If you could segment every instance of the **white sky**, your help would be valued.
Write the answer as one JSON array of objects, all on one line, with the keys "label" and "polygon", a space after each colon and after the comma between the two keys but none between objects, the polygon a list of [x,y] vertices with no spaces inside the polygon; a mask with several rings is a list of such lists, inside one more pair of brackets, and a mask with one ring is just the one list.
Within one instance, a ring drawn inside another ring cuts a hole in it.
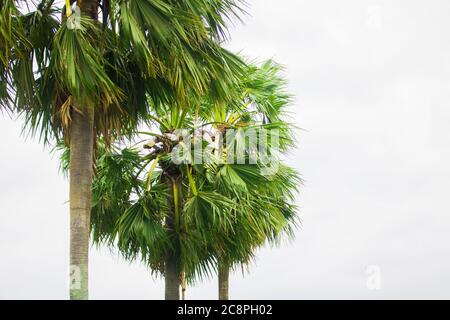
[{"label": "white sky", "polygon": [[[422,1],[416,0],[349,0],[335,1],[249,0],[251,17],[246,17],[246,25],[233,27],[231,49],[242,50],[247,56],[262,59],[273,57],[285,66],[291,90],[297,97],[293,110],[297,124],[304,129],[298,148],[289,158],[290,163],[299,169],[306,181],[299,200],[303,224],[295,242],[278,249],[265,249],[259,255],[257,263],[244,278],[239,272],[231,278],[231,297],[236,299],[393,298],[450,298],[450,207],[448,194],[450,186],[450,105],[450,2],[443,0]],[[68,223],[68,183],[58,172],[58,160],[34,140],[26,140],[21,133],[21,123],[0,115],[0,253],[0,298],[67,299]],[[92,249],[91,254],[90,293],[91,299],[163,299],[162,280],[153,280],[143,265],[125,262],[106,251]],[[216,299],[216,279],[187,290],[189,299]],[[367,287],[368,266],[378,266],[382,286],[376,291]]]}]

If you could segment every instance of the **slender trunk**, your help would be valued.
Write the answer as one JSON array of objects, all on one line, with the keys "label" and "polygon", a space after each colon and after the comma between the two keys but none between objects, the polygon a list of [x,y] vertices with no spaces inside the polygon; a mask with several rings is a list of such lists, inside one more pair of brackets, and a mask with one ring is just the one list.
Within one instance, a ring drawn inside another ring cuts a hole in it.
[{"label": "slender trunk", "polygon": [[[71,152],[70,165],[70,300],[87,300],[89,296],[88,293],[88,261],[90,226],[90,219],[92,196],[93,162],[94,152],[94,112],[92,108],[84,106],[81,112],[73,111],[70,133],[70,148]],[[98,0],[83,0],[77,3],[83,13],[88,15],[95,20],[98,18]],[[65,10],[62,11],[62,19],[66,20]],[[70,0],[70,5],[76,1]]]},{"label": "slender trunk", "polygon": [[219,260],[218,267],[218,288],[219,300],[229,300],[229,266],[227,262],[223,260]]},{"label": "slender trunk", "polygon": [[168,254],[166,258],[165,265],[165,300],[180,300],[180,282],[176,256],[172,254]]},{"label": "slender trunk", "polygon": [[186,280],[185,273],[186,272],[182,271],[181,276],[181,287],[182,295],[181,300],[186,300]]},{"label": "slender trunk", "polygon": [[70,140],[70,148],[71,152],[70,161],[70,298],[73,300],[88,300],[88,257],[89,247],[90,219],[92,191],[93,161],[93,143],[94,139],[93,120],[93,110],[89,110],[86,107],[83,114],[73,111],[72,118]]},{"label": "slender trunk", "polygon": [[[165,300],[180,300],[180,282],[181,278],[180,265],[180,258],[179,247],[176,243],[174,247],[174,251],[167,253],[165,261]],[[170,215],[166,220],[166,226],[169,231],[174,233],[173,239],[178,239],[178,235],[180,226],[180,216],[182,209],[182,196],[180,179],[182,179],[177,171],[177,174],[169,175],[169,179],[171,194],[169,198]]]}]

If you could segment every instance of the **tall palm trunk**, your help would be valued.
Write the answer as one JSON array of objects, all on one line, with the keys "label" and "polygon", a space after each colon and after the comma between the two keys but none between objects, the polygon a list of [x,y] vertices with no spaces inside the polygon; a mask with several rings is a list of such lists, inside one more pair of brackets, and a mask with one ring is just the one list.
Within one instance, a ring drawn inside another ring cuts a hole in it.
[{"label": "tall palm trunk", "polygon": [[[172,252],[167,253],[165,263],[165,300],[180,300],[180,282],[181,278],[180,265],[180,258],[179,247],[177,244]],[[166,223],[167,228],[175,235],[174,239],[178,239],[178,234],[180,226],[180,217],[182,210],[182,202],[181,177],[178,171],[175,174],[169,175],[169,180],[171,193],[171,197],[169,197],[170,216],[167,218]]]},{"label": "tall palm trunk", "polygon": [[82,113],[74,111],[72,115],[70,146],[71,153],[70,164],[70,265],[71,275],[70,298],[73,300],[88,300],[88,261],[91,205],[92,191],[93,163],[93,143],[94,139],[93,120],[93,110],[89,110],[86,107]]},{"label": "tall palm trunk", "polygon": [[[89,298],[88,291],[88,259],[89,249],[90,219],[92,200],[92,191],[94,148],[94,111],[92,107],[83,106],[81,111],[73,110],[70,134],[70,148],[71,152],[70,165],[70,300],[86,300]],[[91,17],[92,19],[97,20],[98,16],[98,0],[82,0],[77,2],[82,13]],[[70,0],[71,4],[75,1]]]},{"label": "tall palm trunk", "polygon": [[180,282],[178,269],[177,264],[177,257],[173,254],[168,254],[166,258],[165,265],[165,300],[180,300]]},{"label": "tall palm trunk", "polygon": [[219,259],[218,268],[218,288],[219,300],[229,300],[229,265],[225,260]]}]

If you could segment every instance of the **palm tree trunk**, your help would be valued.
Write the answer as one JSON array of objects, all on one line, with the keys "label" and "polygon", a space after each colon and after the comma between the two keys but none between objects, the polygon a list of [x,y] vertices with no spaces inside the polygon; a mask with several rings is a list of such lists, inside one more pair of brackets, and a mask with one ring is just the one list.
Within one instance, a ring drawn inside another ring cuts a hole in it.
[{"label": "palm tree trunk", "polygon": [[181,276],[181,292],[182,292],[181,296],[181,300],[186,300],[186,276],[184,271],[182,271]]},{"label": "palm tree trunk", "polygon": [[229,300],[229,266],[227,262],[221,259],[219,259],[218,268],[218,288],[219,300]]},{"label": "palm tree trunk", "polygon": [[[94,109],[86,106],[79,112],[75,110],[72,113],[72,119],[70,133],[70,148],[71,152],[70,163],[70,277],[70,300],[87,300],[89,296],[88,293],[88,259],[89,249],[90,219],[92,199],[92,187],[94,156]],[[98,0],[84,0],[77,3],[81,11],[96,21],[98,17]],[[66,19],[65,14],[65,10],[63,10],[63,20]],[[70,5],[76,1],[70,0]]]},{"label": "palm tree trunk", "polygon": [[[175,245],[174,251],[167,253],[165,263],[165,300],[180,300],[180,278],[181,280],[179,246]],[[178,234],[180,226],[180,215],[182,211],[182,202],[181,177],[178,172],[170,176],[169,174],[169,180],[171,193],[171,197],[169,197],[170,215],[166,220],[166,226],[169,232],[173,232],[175,236],[174,239],[178,239]]]},{"label": "palm tree trunk", "polygon": [[83,113],[75,111],[72,113],[72,117],[70,141],[70,148],[71,152],[70,159],[70,274],[70,298],[73,300],[88,300],[88,261],[91,205],[92,191],[93,163],[93,151],[94,133],[93,124],[94,120],[93,111],[86,107]]},{"label": "palm tree trunk", "polygon": [[166,258],[165,265],[165,300],[180,300],[180,282],[177,263],[177,257],[172,254],[168,254]]}]

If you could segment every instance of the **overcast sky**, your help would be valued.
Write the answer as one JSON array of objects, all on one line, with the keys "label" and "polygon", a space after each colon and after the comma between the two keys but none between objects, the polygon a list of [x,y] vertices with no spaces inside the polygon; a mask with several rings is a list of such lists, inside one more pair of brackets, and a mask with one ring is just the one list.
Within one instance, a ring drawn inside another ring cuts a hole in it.
[{"label": "overcast sky", "polygon": [[[237,273],[232,276],[230,296],[235,299],[396,298],[450,298],[450,18],[450,2],[446,0],[421,1],[417,0],[340,0],[293,1],[289,0],[249,0],[249,14],[244,25],[234,26],[229,47],[250,57],[262,60],[272,57],[285,66],[285,74],[297,99],[292,107],[296,123],[302,128],[298,148],[289,155],[289,162],[300,171],[306,181],[298,201],[301,208],[302,227],[297,233],[296,241],[279,248],[261,250],[250,274]],[[58,173],[58,161],[36,141],[21,135],[21,123],[0,114],[0,298],[53,299],[68,299],[67,279],[68,251],[68,181]],[[90,298],[95,299],[163,299],[163,281],[152,279],[148,271],[138,263],[130,265],[106,250],[92,249],[90,259]],[[187,290],[189,299],[216,299],[216,279]]]}]

